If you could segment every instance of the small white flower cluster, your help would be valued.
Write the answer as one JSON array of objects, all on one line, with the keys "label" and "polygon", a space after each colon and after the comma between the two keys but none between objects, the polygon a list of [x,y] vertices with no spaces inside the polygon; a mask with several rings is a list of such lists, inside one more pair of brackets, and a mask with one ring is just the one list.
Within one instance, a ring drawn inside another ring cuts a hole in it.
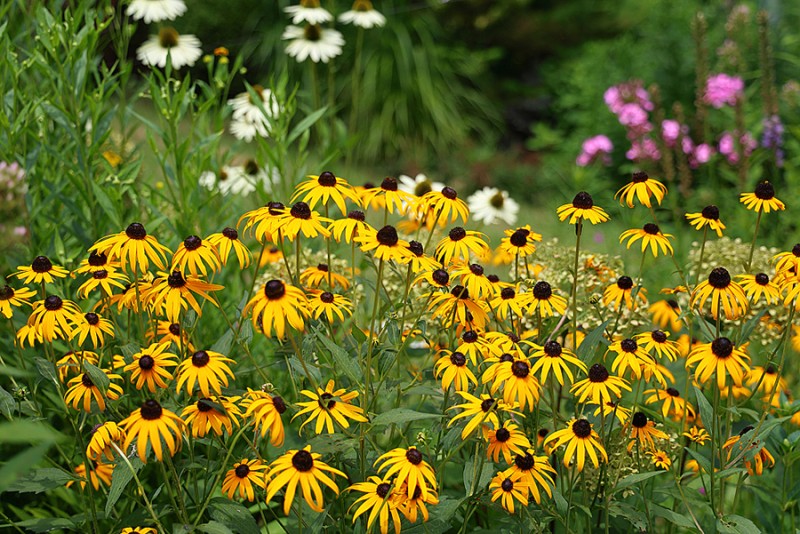
[{"label": "small white flower cluster", "polygon": [[[280,107],[275,96],[271,90],[255,85],[250,88],[252,92],[247,91],[239,94],[228,102],[232,107],[233,111],[230,132],[238,139],[248,142],[252,141],[257,135],[264,138],[269,137],[271,126],[270,121],[276,119],[280,111]],[[252,95],[256,96],[255,100]]]},{"label": "small white flower cluster", "polygon": [[261,186],[267,191],[271,191],[274,181],[274,177],[268,170],[261,168],[253,161],[248,161],[242,166],[223,166],[217,174],[210,171],[203,172],[198,180],[198,184],[210,190],[218,189],[222,195],[239,195],[246,196],[254,192]]},{"label": "small white flower cluster", "polygon": [[[177,70],[184,66],[192,66],[202,56],[201,42],[195,35],[181,35],[174,28],[167,26],[162,26],[157,35],[153,35],[137,49],[137,57],[144,65],[165,68],[169,57],[173,69]],[[135,20],[142,20],[147,24],[169,20],[173,20],[185,13],[187,9],[184,0],[131,0],[125,13]]]}]

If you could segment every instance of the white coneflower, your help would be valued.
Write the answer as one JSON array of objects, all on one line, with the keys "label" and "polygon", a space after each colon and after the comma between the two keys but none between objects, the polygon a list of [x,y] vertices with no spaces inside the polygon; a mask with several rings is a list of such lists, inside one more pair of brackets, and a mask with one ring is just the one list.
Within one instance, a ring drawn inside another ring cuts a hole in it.
[{"label": "white coneflower", "polygon": [[267,191],[271,191],[274,180],[269,172],[261,167],[253,160],[249,160],[242,166],[225,166],[216,174],[210,171],[203,172],[198,181],[200,185],[210,190],[217,189],[224,195],[248,195],[253,193],[260,184]]},{"label": "white coneflower", "polygon": [[249,142],[257,135],[265,138],[269,136],[270,126],[270,120],[276,117],[279,112],[279,107],[276,99],[270,90],[258,85],[253,85],[252,90],[260,100],[260,102],[253,101],[249,92],[243,92],[227,102],[233,107],[232,121],[230,128],[231,133],[239,139]]},{"label": "white coneflower", "polygon": [[498,221],[501,221],[508,225],[514,225],[517,219],[517,215],[519,211],[519,206],[514,200],[510,198],[507,192],[493,187],[486,187],[472,194],[467,200],[472,219],[487,224],[492,224]]},{"label": "white coneflower", "polygon": [[250,142],[257,136],[264,138],[269,138],[269,123],[265,120],[267,119],[252,121],[246,117],[241,118],[232,120],[229,129],[231,134],[235,136],[238,139],[246,142]]},{"label": "white coneflower", "polygon": [[286,7],[284,11],[292,17],[292,24],[298,24],[307,23],[313,25],[319,25],[333,20],[332,14],[328,11],[320,6],[319,0],[301,0],[300,4]]},{"label": "white coneflower", "polygon": [[137,51],[137,58],[146,65],[151,66],[166,67],[168,55],[170,56],[173,69],[180,69],[183,65],[191,66],[202,56],[201,43],[198,38],[193,35],[180,35],[173,27],[162,27],[157,35],[151,36]]},{"label": "white coneflower", "polygon": [[385,25],[386,21],[385,17],[373,7],[372,3],[368,0],[355,0],[350,11],[343,12],[337,19],[344,24],[350,24],[367,29],[375,27],[381,27]]},{"label": "white coneflower", "polygon": [[431,191],[440,192],[444,187],[443,183],[431,181],[426,175],[419,173],[415,178],[405,175],[400,175],[398,178],[398,189],[413,195],[420,197]]},{"label": "white coneflower", "polygon": [[154,22],[159,22],[165,20],[173,20],[186,12],[187,8],[183,0],[131,0],[126,12],[126,14],[136,20],[142,20],[147,24]]},{"label": "white coneflower", "polygon": [[309,58],[316,63],[321,62],[326,63],[332,58],[339,55],[345,42],[340,31],[309,24],[304,28],[288,25],[281,38],[290,41],[286,49],[287,54],[301,62]]}]

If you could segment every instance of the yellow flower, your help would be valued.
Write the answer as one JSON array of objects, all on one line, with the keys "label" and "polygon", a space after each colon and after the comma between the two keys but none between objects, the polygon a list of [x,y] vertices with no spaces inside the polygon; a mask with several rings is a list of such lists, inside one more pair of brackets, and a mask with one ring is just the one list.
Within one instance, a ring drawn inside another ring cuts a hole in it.
[{"label": "yellow flower", "polygon": [[101,295],[104,297],[112,295],[115,287],[124,291],[129,281],[125,275],[113,269],[96,269],[91,272],[91,277],[86,280],[78,289],[77,294],[79,298],[86,299],[91,292],[99,288],[101,289]]},{"label": "yellow flower", "polygon": [[422,271],[431,271],[440,268],[441,264],[435,259],[424,254],[423,246],[420,242],[413,240],[409,242],[408,247],[409,254],[398,259],[398,262],[403,265],[410,265],[412,272],[416,274]]},{"label": "yellow flower", "polygon": [[616,194],[614,198],[619,198],[621,204],[625,204],[630,208],[634,208],[633,199],[637,198],[642,205],[651,208],[651,195],[655,198],[660,206],[667,192],[667,188],[660,182],[649,177],[647,173],[642,171],[638,171],[633,173],[631,182],[622,187]]},{"label": "yellow flower", "polygon": [[615,373],[619,376],[623,376],[629,368],[633,377],[637,379],[641,378],[645,365],[652,362],[652,358],[644,351],[640,348],[638,344],[635,340],[628,338],[611,344],[606,354],[613,353],[617,354],[612,364],[611,371]]},{"label": "yellow flower", "polygon": [[241,404],[242,408],[246,408],[245,417],[253,420],[255,424],[255,431],[260,433],[262,437],[265,437],[269,431],[271,444],[275,447],[280,447],[284,444],[285,434],[281,416],[287,410],[286,405],[282,397],[275,395],[274,396],[262,391],[258,391],[248,388],[245,398]]},{"label": "yellow flower", "polygon": [[381,464],[377,472],[387,470],[384,476],[388,478],[396,474],[395,485],[407,485],[407,495],[409,499],[413,498],[415,490],[419,488],[423,497],[427,497],[428,493],[436,491],[436,477],[432,468],[424,459],[423,454],[414,446],[406,448],[396,448],[378,457],[374,465]]},{"label": "yellow flower", "polygon": [[159,271],[159,276],[155,279],[143,298],[152,300],[152,307],[159,314],[165,314],[168,320],[172,322],[179,322],[181,318],[181,313],[191,307],[201,317],[202,310],[194,295],[198,295],[216,306],[216,300],[208,293],[225,289],[221,285],[205,282],[193,275],[185,275],[176,270],[169,274]]},{"label": "yellow flower", "polygon": [[123,450],[127,450],[130,445],[135,441],[138,455],[142,462],[146,463],[147,444],[150,444],[157,459],[162,462],[163,456],[162,438],[165,443],[171,457],[181,446],[181,439],[186,424],[174,413],[163,408],[156,400],[151,399],[146,401],[128,417],[119,424],[126,430],[126,436],[123,446]]},{"label": "yellow flower", "polygon": [[105,237],[97,241],[88,251],[106,255],[110,261],[119,261],[121,268],[127,271],[127,267],[131,265],[134,271],[141,274],[148,270],[151,261],[160,269],[165,269],[165,255],[171,251],[158,242],[155,237],[148,235],[143,225],[139,223],[132,223],[122,232]]},{"label": "yellow flower", "polygon": [[463,441],[480,425],[484,433],[488,432],[490,424],[496,428],[500,426],[496,411],[510,411],[510,408],[501,401],[496,400],[487,394],[481,394],[479,399],[465,391],[456,391],[467,402],[463,404],[453,406],[448,409],[461,409],[463,411],[452,418],[448,424],[448,427],[453,425],[458,419],[472,417],[462,431],[461,436]]},{"label": "yellow flower", "polygon": [[399,239],[396,229],[391,225],[387,225],[378,230],[370,229],[366,229],[353,239],[360,245],[360,249],[364,252],[374,251],[374,256],[378,259],[386,261],[394,260],[400,262],[402,262],[412,254],[409,248],[409,243],[403,240]]},{"label": "yellow flower", "polygon": [[629,250],[636,241],[641,240],[641,250],[644,254],[648,247],[656,258],[660,249],[662,254],[666,254],[673,255],[674,251],[669,239],[674,237],[672,234],[668,234],[662,233],[657,225],[652,223],[647,223],[640,229],[632,229],[624,231],[619,237],[620,244],[627,239],[627,247]]},{"label": "yellow flower", "polygon": [[741,286],[747,297],[754,304],[758,302],[762,296],[766,304],[771,304],[779,302],[781,298],[781,289],[764,273],[758,273],[754,275],[746,274],[737,276],[741,282]]},{"label": "yellow flower", "polygon": [[72,405],[73,409],[78,409],[78,405],[82,402],[84,412],[91,413],[92,400],[95,400],[100,411],[105,411],[106,407],[105,397],[111,400],[117,400],[123,393],[122,388],[111,380],[121,380],[121,376],[106,370],[102,370],[109,380],[108,388],[104,393],[98,386],[94,384],[88,373],[84,373],[70,380],[68,384],[69,388],[65,394],[65,403]]},{"label": "yellow flower", "polygon": [[31,306],[30,298],[36,295],[36,292],[25,287],[15,290],[8,285],[6,285],[0,289],[0,312],[6,319],[12,319],[13,311],[12,307],[20,307],[23,305]]},{"label": "yellow flower", "polygon": [[542,241],[542,235],[532,231],[529,224],[512,230],[508,229],[504,231],[505,237],[501,239],[501,243],[499,247],[501,253],[511,257],[512,261],[517,257],[522,258],[526,257],[534,253],[536,249],[534,242]]},{"label": "yellow flower", "polygon": [[707,440],[708,441],[712,439],[706,430],[702,428],[698,428],[697,426],[692,426],[689,431],[682,434],[693,442],[703,446]]},{"label": "yellow flower", "polygon": [[593,413],[595,417],[599,417],[602,411],[603,417],[608,417],[615,416],[623,426],[627,421],[631,414],[631,410],[620,405],[619,402],[607,401],[597,407]]},{"label": "yellow flower", "polygon": [[171,267],[171,271],[179,271],[184,274],[188,271],[191,275],[198,276],[198,275],[207,276],[208,272],[207,267],[213,272],[218,272],[221,268],[222,263],[219,257],[216,247],[207,240],[205,241],[196,235],[192,235],[185,238],[173,256]]},{"label": "yellow flower", "polygon": [[667,300],[660,300],[654,303],[648,308],[648,312],[652,315],[654,323],[661,328],[668,328],[674,333],[679,332],[683,325],[680,319],[681,310],[677,301],[673,299]]},{"label": "yellow flower", "polygon": [[429,309],[433,310],[432,319],[441,317],[444,328],[450,327],[454,321],[463,326],[469,325],[475,328],[481,329],[485,327],[489,319],[483,301],[476,301],[471,298],[469,292],[464,286],[456,285],[448,292],[434,295],[429,304]]},{"label": "yellow flower", "polygon": [[114,445],[119,447],[124,439],[125,431],[112,421],[108,421],[104,423],[96,426],[92,431],[90,440],[86,450],[87,456],[92,460],[98,461],[104,457],[110,462],[114,462]]},{"label": "yellow flower", "polygon": [[273,279],[266,283],[263,288],[248,302],[243,311],[244,316],[252,311],[252,322],[254,327],[264,333],[267,337],[271,337],[274,329],[277,339],[283,339],[286,328],[286,323],[297,330],[304,330],[304,318],[310,315],[307,298],[301,290],[293,286],[286,284],[280,280]]},{"label": "yellow flower", "polygon": [[82,346],[87,337],[91,339],[93,348],[98,348],[104,344],[104,334],[114,339],[114,328],[112,323],[107,319],[101,317],[92,311],[81,316],[77,316],[78,320],[73,323],[74,328],[70,337],[71,341],[78,337],[77,344]]},{"label": "yellow flower", "polygon": [[27,324],[36,331],[36,335],[48,343],[56,338],[65,339],[72,338],[73,325],[81,315],[81,310],[74,302],[62,299],[55,295],[51,295],[42,300],[36,301],[33,305],[33,309]]},{"label": "yellow flower", "polygon": [[[113,474],[114,464],[110,463],[105,463],[97,461],[92,461],[92,468],[89,473],[89,480],[95,491],[99,491],[101,483],[110,487]],[[76,466],[74,470],[75,474],[79,477],[80,485],[82,491],[86,485],[86,465],[82,463]],[[66,483],[67,488],[71,487],[76,482],[72,480]]]},{"label": "yellow flower", "polygon": [[279,202],[270,202],[266,205],[253,210],[249,211],[242,215],[237,223],[237,228],[241,225],[242,221],[247,220],[242,231],[245,234],[252,229],[254,237],[261,243],[274,240],[280,232],[278,230],[284,214],[286,210],[285,206]]},{"label": "yellow flower", "polygon": [[659,450],[654,451],[648,451],[647,455],[651,457],[651,461],[656,467],[667,470],[671,467],[671,460],[665,451]]},{"label": "yellow flower", "polygon": [[502,507],[512,515],[515,511],[515,500],[527,508],[528,504],[528,486],[526,482],[522,480],[522,473],[518,472],[512,472],[506,475],[500,471],[490,482],[489,489],[492,493],[492,503],[500,499]]},{"label": "yellow flower", "polygon": [[304,271],[300,273],[300,282],[307,287],[317,288],[324,285],[332,289],[338,286],[345,290],[349,288],[350,284],[349,280],[344,276],[331,271],[329,265],[321,263],[316,266],[307,267]]},{"label": "yellow flower", "polygon": [[138,391],[146,384],[151,393],[156,393],[156,388],[167,388],[167,381],[172,380],[173,376],[167,369],[178,365],[174,359],[178,357],[172,353],[166,352],[169,348],[170,342],[154,343],[148,347],[134,354],[132,363],[125,366],[123,370],[131,373],[130,379]]},{"label": "yellow flower", "polygon": [[550,464],[548,460],[547,456],[535,456],[535,451],[529,448],[525,452],[515,455],[514,462],[510,468],[503,472],[503,476],[511,477],[519,473],[520,477],[519,480],[527,485],[529,495],[531,495],[538,505],[541,501],[541,494],[540,487],[552,499],[552,490],[551,488],[554,484],[553,476],[557,473]]},{"label": "yellow flower", "polygon": [[68,374],[79,373],[83,368],[83,363],[87,362],[93,365],[97,365],[98,361],[98,354],[88,351],[78,351],[76,352],[69,352],[56,362],[56,367],[59,378],[62,383],[66,380]]},{"label": "yellow flower", "polygon": [[415,196],[398,188],[398,184],[396,179],[392,177],[386,177],[379,187],[366,188],[361,195],[361,204],[365,209],[371,206],[376,207],[376,204],[386,208],[388,213],[395,213],[404,214],[408,208],[415,200]]},{"label": "yellow flower", "polygon": [[678,357],[680,353],[677,343],[668,339],[669,333],[658,330],[635,335],[634,339],[641,345],[642,351],[652,355],[654,349],[659,359],[665,356],[671,361],[675,361]]},{"label": "yellow flower", "polygon": [[772,210],[776,211],[785,209],[784,203],[775,197],[775,193],[774,188],[771,183],[767,181],[763,181],[756,185],[754,192],[750,193],[742,193],[740,196],[740,202],[744,204],[747,209],[761,213],[762,212],[768,213]]},{"label": "yellow flower", "polygon": [[324,509],[322,490],[319,483],[321,482],[332,490],[338,495],[339,491],[336,485],[326,472],[347,478],[345,474],[319,460],[320,454],[311,452],[311,447],[307,445],[303,450],[291,450],[278,458],[270,464],[269,479],[267,483],[267,494],[266,499],[268,503],[281,488],[286,488],[283,507],[284,514],[288,516],[298,485],[302,488],[303,498],[310,508],[316,512],[321,513]]},{"label": "yellow flower", "polygon": [[222,436],[224,429],[230,437],[233,432],[233,425],[239,426],[239,419],[242,415],[235,403],[242,397],[213,396],[209,398],[202,398],[183,409],[181,414],[186,424],[192,431],[193,437],[202,438],[212,429],[215,435]]},{"label": "yellow flower", "polygon": [[205,241],[213,247],[222,265],[225,265],[232,249],[235,252],[240,268],[243,269],[247,268],[250,264],[252,256],[247,247],[239,240],[239,236],[237,230],[226,226],[221,232],[213,234],[207,237]]},{"label": "yellow flower", "polygon": [[347,213],[345,200],[348,199],[357,205],[359,202],[359,198],[345,179],[336,176],[327,170],[317,176],[313,175],[307,175],[308,180],[297,185],[291,201],[294,202],[302,196],[302,200],[309,204],[310,208],[314,209],[316,205],[320,202],[325,205],[332,199],[343,215]]},{"label": "yellow flower", "polygon": [[52,264],[49,258],[45,256],[38,256],[32,262],[30,266],[17,266],[18,271],[12,274],[26,284],[39,284],[54,283],[56,278],[65,278],[69,272],[65,268],[58,266]]},{"label": "yellow flower", "polygon": [[566,444],[567,446],[564,456],[564,466],[569,468],[572,461],[577,457],[577,468],[579,472],[583,470],[587,454],[595,468],[599,468],[599,461],[600,457],[607,462],[608,458],[607,454],[599,440],[599,436],[593,429],[591,423],[585,419],[571,419],[567,424],[567,428],[549,434],[545,442],[554,442],[554,448]]},{"label": "yellow flower", "polygon": [[424,218],[431,217],[435,224],[442,224],[453,223],[460,217],[463,223],[467,222],[469,215],[469,209],[466,203],[458,197],[457,192],[453,188],[446,186],[440,191],[431,191],[418,198],[413,206],[412,210],[420,218]]},{"label": "yellow flower", "polygon": [[694,417],[695,412],[692,406],[680,396],[679,390],[671,387],[664,389],[651,389],[643,391],[645,396],[650,395],[644,399],[647,404],[652,404],[662,402],[661,409],[662,415],[666,418],[668,417],[677,422],[682,420],[684,415],[684,411],[688,409],[688,414],[690,419]]},{"label": "yellow flower", "polygon": [[742,386],[742,382],[746,374],[750,369],[748,364],[749,358],[745,351],[746,344],[737,348],[727,337],[720,337],[709,343],[700,344],[692,350],[686,361],[686,369],[698,363],[695,373],[695,379],[702,384],[706,384],[716,372],[717,384],[721,391],[725,388],[729,375],[736,386]]},{"label": "yellow flower", "polygon": [[495,291],[494,286],[484,274],[484,268],[478,264],[473,264],[465,263],[453,271],[452,276],[460,278],[460,284],[464,286],[474,298],[479,299],[489,296],[494,295]]},{"label": "yellow flower", "polygon": [[350,243],[356,236],[367,230],[374,230],[369,224],[365,222],[365,215],[363,211],[357,210],[353,210],[348,213],[346,218],[333,221],[327,228],[331,233],[332,237],[339,243],[344,239],[346,243]]},{"label": "yellow flower", "polygon": [[414,523],[417,521],[418,513],[422,513],[423,522],[428,521],[429,517],[428,511],[426,505],[435,505],[439,503],[438,495],[433,489],[429,490],[424,496],[419,485],[410,497],[406,496],[406,492],[408,484],[404,482],[399,488],[395,498],[398,508],[409,522]]},{"label": "yellow flower", "polygon": [[800,273],[800,243],[794,245],[791,251],[786,252],[782,252],[774,256],[775,268],[776,273],[786,275],[787,277],[796,276],[799,271]]},{"label": "yellow flower", "polygon": [[572,202],[561,206],[557,209],[557,214],[560,221],[563,221],[569,218],[569,224],[577,224],[585,219],[594,224],[602,223],[610,220],[608,215],[600,206],[595,206],[592,198],[590,194],[586,192],[579,192],[574,198]]},{"label": "yellow flower", "polygon": [[[748,452],[760,446],[760,448],[753,454],[739,452],[745,447],[741,443],[741,438],[755,429],[750,425],[742,429],[739,434],[731,437],[724,443],[723,449],[727,451],[727,460],[731,461],[732,452],[737,449],[735,458],[740,458],[744,456],[744,464],[747,471],[750,476],[761,475],[765,464],[771,468],[776,464],[773,456],[759,440],[752,440],[753,435],[749,437],[747,448]],[[747,457],[752,455],[752,461]]]},{"label": "yellow flower", "polygon": [[488,443],[487,452],[487,458],[492,459],[494,463],[498,463],[500,454],[502,454],[505,461],[508,465],[512,463],[512,454],[522,455],[526,455],[526,450],[531,448],[531,444],[523,431],[515,424],[508,419],[501,427],[488,431],[487,436]]},{"label": "yellow flower", "polygon": [[176,389],[179,393],[185,383],[188,395],[194,394],[195,383],[197,384],[203,396],[207,397],[211,396],[211,391],[217,394],[221,394],[221,386],[228,387],[228,374],[233,380],[234,374],[227,364],[235,362],[219,353],[209,350],[201,350],[194,353],[191,357],[184,360],[178,367],[178,377],[176,385]]},{"label": "yellow flower", "polygon": [[471,382],[477,387],[478,383],[477,379],[467,365],[467,358],[462,352],[443,350],[435,363],[434,369],[436,378],[441,378],[442,382],[442,386],[445,391],[449,389],[450,385],[455,384],[456,391],[468,391]]},{"label": "yellow flower", "polygon": [[329,323],[333,323],[336,316],[341,321],[345,321],[345,315],[352,315],[352,311],[350,307],[352,304],[350,300],[343,296],[326,291],[310,289],[309,308],[314,319],[319,319],[324,313]]},{"label": "yellow flower", "polygon": [[543,347],[539,348],[530,355],[536,359],[531,369],[532,373],[540,372],[539,379],[542,384],[547,384],[548,375],[552,371],[561,386],[564,386],[564,374],[568,377],[570,383],[574,381],[574,376],[568,364],[572,364],[584,373],[588,372],[587,366],[570,351],[565,349],[556,341],[551,340],[546,342]]},{"label": "yellow flower", "polygon": [[553,293],[551,285],[545,281],[538,281],[534,286],[530,294],[528,313],[533,316],[536,311],[544,318],[553,316],[555,314],[563,315],[566,311],[567,303],[566,299]]},{"label": "yellow flower", "polygon": [[519,293],[519,285],[518,285],[511,287],[504,287],[497,292],[492,300],[489,301],[489,305],[494,311],[497,317],[500,321],[504,321],[511,313],[513,317],[520,318],[526,314],[526,310],[530,301],[530,293]]},{"label": "yellow flower", "polygon": [[502,387],[504,401],[509,404],[519,404],[520,409],[525,410],[526,406],[533,410],[539,399],[539,393],[541,386],[531,371],[530,363],[525,359],[520,359],[499,368],[496,373],[491,389],[492,394]]},{"label": "yellow flower", "polygon": [[242,499],[246,498],[250,502],[255,501],[254,485],[263,489],[266,487],[266,473],[264,472],[269,467],[258,459],[250,459],[245,458],[235,463],[233,468],[227,472],[222,485],[222,492],[227,495],[229,499],[233,499],[238,491],[238,497]]},{"label": "yellow flower", "polygon": [[698,230],[707,227],[716,232],[719,238],[723,236],[722,231],[726,229],[726,227],[719,218],[719,208],[714,205],[708,205],[701,212],[685,214],[686,219]]},{"label": "yellow flower", "polygon": [[324,389],[318,387],[316,393],[309,390],[303,390],[299,393],[313,400],[306,402],[299,402],[298,406],[304,408],[294,416],[292,420],[304,414],[311,414],[301,425],[301,429],[316,419],[315,433],[319,435],[325,429],[328,434],[334,433],[334,421],[345,430],[351,425],[348,419],[359,422],[367,422],[363,409],[351,404],[352,400],[358,397],[359,393],[354,391],[348,393],[345,388],[335,389],[334,380],[329,380]]},{"label": "yellow flower", "polygon": [[711,299],[711,314],[716,320],[721,305],[727,319],[732,320],[739,318],[747,312],[748,301],[744,291],[738,283],[732,281],[729,273],[725,268],[717,267],[711,271],[707,279],[699,284],[692,293],[690,305],[702,308],[706,301]]},{"label": "yellow flower", "polygon": [[604,306],[608,306],[615,310],[619,310],[622,305],[623,301],[628,309],[632,310],[637,308],[639,304],[643,305],[647,305],[646,292],[645,288],[639,287],[634,299],[634,294],[633,289],[635,285],[630,277],[624,275],[619,277],[615,283],[607,287],[604,292],[602,302]]},{"label": "yellow flower", "polygon": [[654,442],[654,438],[663,439],[669,439],[668,435],[662,431],[655,428],[654,422],[649,420],[643,412],[639,411],[634,413],[631,419],[631,431],[630,438],[635,441],[630,442],[628,446],[628,451],[631,451],[635,443],[645,444],[651,450],[655,448]]},{"label": "yellow flower", "polygon": [[367,521],[367,528],[369,531],[377,518],[379,523],[381,534],[387,534],[389,529],[390,517],[396,534],[401,534],[401,521],[398,511],[398,503],[396,499],[397,488],[393,488],[391,479],[382,479],[377,476],[370,476],[367,481],[355,483],[348,488],[349,491],[358,491],[364,494],[354,502],[350,509],[359,505],[354,514],[353,523],[357,522],[357,518],[368,511],[370,512]]},{"label": "yellow flower", "polygon": [[587,378],[574,384],[569,390],[576,396],[579,403],[583,403],[588,401],[599,405],[610,400],[619,399],[622,395],[622,390],[632,391],[630,385],[622,378],[609,375],[608,371],[602,364],[598,363],[592,366],[589,370]]},{"label": "yellow flower", "polygon": [[289,211],[283,213],[278,221],[276,230],[280,231],[285,237],[292,241],[300,234],[308,238],[316,238],[319,234],[326,238],[330,237],[330,233],[325,226],[333,221],[329,218],[321,217],[316,211],[312,211],[308,204],[302,201],[294,204]]}]

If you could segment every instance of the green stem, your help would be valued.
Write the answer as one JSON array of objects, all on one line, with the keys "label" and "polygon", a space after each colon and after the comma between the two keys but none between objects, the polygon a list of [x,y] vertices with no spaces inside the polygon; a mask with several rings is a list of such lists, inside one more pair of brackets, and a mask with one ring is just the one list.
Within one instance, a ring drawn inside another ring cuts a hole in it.
[{"label": "green stem", "polygon": [[750,273],[752,265],[752,260],[756,243],[760,222],[762,215],[762,211],[759,210],[758,213],[753,236],[750,249],[747,265],[746,272]]},{"label": "green stem", "polygon": [[[380,301],[380,290],[384,269],[384,260],[380,258],[375,288],[373,307],[368,335],[368,346],[365,370],[365,397],[372,399],[371,383],[372,367],[372,361],[373,349],[376,340],[373,339],[376,319]],[[370,404],[366,402],[364,404]]]},{"label": "green stem", "polygon": [[578,276],[579,254],[582,231],[583,218],[579,218],[576,227],[576,244],[574,262],[574,275],[571,299],[572,303],[572,329],[573,347],[577,350],[577,332],[578,328],[577,315],[577,294]]}]

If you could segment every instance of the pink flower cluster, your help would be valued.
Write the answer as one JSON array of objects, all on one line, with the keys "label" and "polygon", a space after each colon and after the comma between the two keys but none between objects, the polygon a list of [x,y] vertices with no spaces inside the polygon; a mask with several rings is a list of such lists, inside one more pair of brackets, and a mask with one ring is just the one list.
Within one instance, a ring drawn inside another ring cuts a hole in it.
[{"label": "pink flower cluster", "polygon": [[658,160],[661,156],[655,142],[649,134],[654,129],[649,117],[649,113],[654,107],[649,94],[640,81],[633,80],[608,88],[604,94],[604,100],[609,109],[616,115],[619,121],[627,129],[627,137],[631,143],[631,147],[626,153],[627,158],[634,161],[649,160]]},{"label": "pink flower cluster", "polygon": [[740,162],[742,152],[745,156],[749,156],[758,145],[754,137],[748,131],[739,136],[739,150],[737,151],[735,136],[735,132],[730,132],[726,131],[721,135],[718,146],[720,154],[724,156],[730,164],[736,164]]},{"label": "pink flower cluster", "polygon": [[587,139],[582,143],[581,154],[577,157],[576,162],[577,166],[585,167],[598,160],[599,160],[606,166],[611,164],[610,154],[613,149],[613,145],[610,139],[604,135],[597,135]]},{"label": "pink flower cluster", "polygon": [[722,73],[711,76],[707,79],[704,97],[704,101],[718,110],[726,105],[734,106],[743,95],[744,87],[744,82],[740,77],[727,75]]}]

